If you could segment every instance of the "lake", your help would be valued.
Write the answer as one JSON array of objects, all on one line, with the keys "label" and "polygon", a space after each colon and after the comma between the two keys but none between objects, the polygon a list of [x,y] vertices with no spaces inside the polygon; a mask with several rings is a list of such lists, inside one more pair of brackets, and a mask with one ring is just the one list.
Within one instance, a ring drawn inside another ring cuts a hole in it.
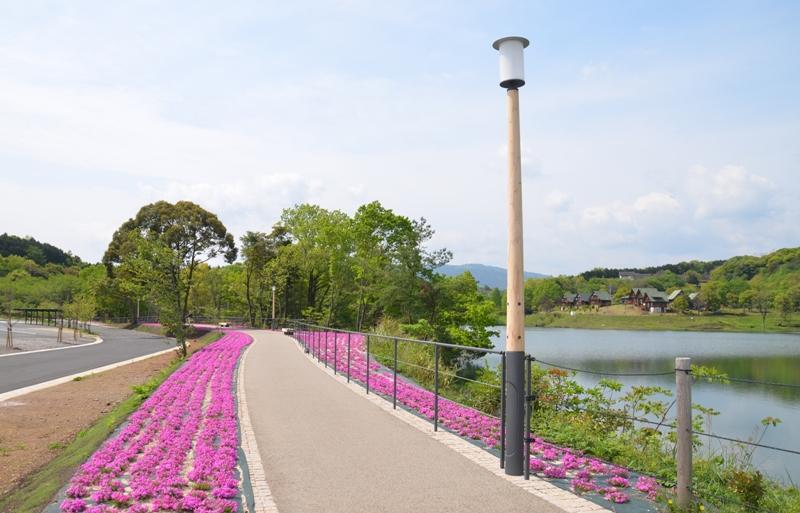
[{"label": "lake", "polygon": [[[542,360],[564,366],[597,371],[626,373],[670,371],[674,369],[674,358],[680,356],[691,357],[693,364],[713,366],[731,377],[800,385],[800,335],[773,334],[637,331],[526,328],[526,352]],[[736,383],[722,384],[695,381],[692,388],[693,402],[716,409],[720,414],[712,418],[711,433],[743,440],[753,436],[762,418],[769,416],[780,418],[782,422],[777,428],[769,427],[762,443],[795,450],[800,449],[800,388],[793,388]],[[759,448],[752,459],[763,471],[786,482],[788,475],[796,483],[800,482],[800,456]],[[643,384],[657,385],[674,390],[674,376],[657,377],[615,377],[625,385]],[[583,385],[594,385],[600,377],[579,373],[574,377]],[[495,338],[495,348],[504,349],[505,329],[499,326],[500,335]]]}]

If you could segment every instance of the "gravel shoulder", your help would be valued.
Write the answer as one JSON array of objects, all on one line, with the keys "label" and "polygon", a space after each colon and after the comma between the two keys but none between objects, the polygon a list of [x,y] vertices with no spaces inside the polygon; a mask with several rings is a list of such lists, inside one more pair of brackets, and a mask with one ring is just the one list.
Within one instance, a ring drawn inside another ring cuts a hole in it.
[{"label": "gravel shoulder", "polygon": [[0,496],[14,488],[24,476],[50,461],[82,430],[93,424],[131,394],[131,386],[143,384],[167,366],[174,356],[170,354],[164,354],[77,381],[73,381],[6,401],[0,403],[0,466],[3,470],[0,474]]}]

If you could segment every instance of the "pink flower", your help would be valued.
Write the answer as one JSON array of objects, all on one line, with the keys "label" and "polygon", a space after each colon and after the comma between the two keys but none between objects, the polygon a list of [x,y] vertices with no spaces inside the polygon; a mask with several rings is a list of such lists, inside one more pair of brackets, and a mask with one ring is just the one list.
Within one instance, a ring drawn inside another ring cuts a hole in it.
[{"label": "pink flower", "polygon": [[615,503],[620,504],[629,502],[630,499],[628,495],[612,487],[603,490],[603,496],[608,500]]},{"label": "pink flower", "polygon": [[546,477],[562,479],[566,477],[566,471],[562,467],[554,466],[548,466],[543,472]]},{"label": "pink flower", "polygon": [[77,498],[79,499],[68,499],[62,502],[60,505],[61,510],[67,513],[78,513],[83,512],[86,508],[86,504],[84,500]]},{"label": "pink flower", "polygon": [[626,478],[619,476],[614,476],[608,479],[608,483],[615,487],[620,488],[626,488],[630,485]]},{"label": "pink flower", "polygon": [[571,483],[573,489],[577,492],[585,492],[596,491],[600,487],[592,483],[589,479],[576,477]]},{"label": "pink flower", "polygon": [[547,464],[537,458],[531,457],[530,460],[530,469],[535,472],[540,472],[547,468]]},{"label": "pink flower", "polygon": [[634,488],[646,494],[653,501],[657,496],[659,487],[657,482],[654,478],[646,476],[640,476],[635,483]]},{"label": "pink flower", "polygon": [[631,475],[627,469],[620,467],[615,467],[611,469],[611,474],[615,476],[626,478],[627,478]]}]

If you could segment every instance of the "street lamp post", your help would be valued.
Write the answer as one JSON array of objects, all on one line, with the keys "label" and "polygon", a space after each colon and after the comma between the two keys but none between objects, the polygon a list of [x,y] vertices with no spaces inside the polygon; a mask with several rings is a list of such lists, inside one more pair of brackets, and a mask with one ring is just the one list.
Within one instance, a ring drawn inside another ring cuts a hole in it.
[{"label": "street lamp post", "polygon": [[271,328],[275,330],[275,305],[276,307],[275,298],[276,287],[274,284],[272,287],[272,315]]},{"label": "street lamp post", "polygon": [[528,435],[524,432],[524,358],[525,350],[524,315],[523,245],[522,196],[519,106],[519,88],[525,84],[524,76],[523,49],[529,45],[529,41],[522,37],[511,36],[499,39],[493,43],[493,47],[500,52],[500,86],[507,89],[508,132],[508,149],[509,157],[507,202],[508,206],[507,320],[506,329],[506,371],[505,472],[509,475],[523,475],[525,439]]}]

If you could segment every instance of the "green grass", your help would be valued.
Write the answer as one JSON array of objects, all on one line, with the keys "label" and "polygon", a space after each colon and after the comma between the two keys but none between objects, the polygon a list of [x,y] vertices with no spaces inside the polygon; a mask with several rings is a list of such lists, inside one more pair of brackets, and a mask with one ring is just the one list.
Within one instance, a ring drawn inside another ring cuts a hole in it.
[{"label": "green grass", "polygon": [[136,325],[133,329],[136,331],[162,336],[166,336],[166,329],[161,326],[152,326]]},{"label": "green grass", "polygon": [[593,329],[699,331],[750,332],[794,333],[800,332],[800,315],[788,322],[783,321],[779,315],[769,314],[764,328],[760,314],[754,313],[728,312],[713,314],[683,314],[609,315],[587,312],[579,312],[572,316],[565,312],[552,312],[527,315],[525,321],[527,327],[539,327]]},{"label": "green grass", "polygon": [[0,512],[29,513],[39,513],[73,474],[76,468],[86,460],[130,414],[136,410],[141,404],[180,364],[181,360],[175,360],[166,368],[143,385],[134,388],[134,393],[120,403],[110,412],[86,429],[78,433],[73,441],[67,444],[51,444],[50,448],[54,450],[63,448],[62,452],[46,465],[25,478],[15,490],[0,498]]}]

